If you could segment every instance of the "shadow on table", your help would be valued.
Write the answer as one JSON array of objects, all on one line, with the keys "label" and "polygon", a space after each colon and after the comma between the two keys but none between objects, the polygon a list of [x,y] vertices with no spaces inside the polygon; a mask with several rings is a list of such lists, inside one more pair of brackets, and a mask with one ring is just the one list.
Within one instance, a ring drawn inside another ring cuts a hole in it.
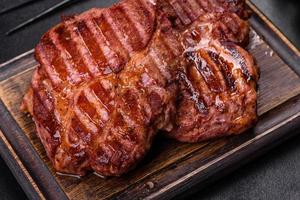
[{"label": "shadow on table", "polygon": [[[300,199],[300,169],[299,171],[300,163],[300,135],[285,142],[273,150],[228,175],[215,183],[210,184],[200,191],[189,196],[189,198],[180,198],[183,199],[218,199],[222,200],[241,199],[270,199],[274,200],[291,199]],[[197,185],[194,189],[195,192],[197,189]]]}]

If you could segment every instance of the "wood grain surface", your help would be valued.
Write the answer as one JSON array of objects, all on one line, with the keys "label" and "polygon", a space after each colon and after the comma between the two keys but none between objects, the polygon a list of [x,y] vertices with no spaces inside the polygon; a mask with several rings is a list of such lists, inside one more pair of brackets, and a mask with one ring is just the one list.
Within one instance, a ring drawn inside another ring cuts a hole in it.
[{"label": "wood grain surface", "polygon": [[[248,49],[254,57],[260,69],[258,106],[259,122],[253,129],[241,135],[195,144],[180,143],[159,135],[156,139],[149,154],[134,170],[121,177],[102,179],[92,173],[80,179],[57,175],[53,169],[42,145],[36,134],[35,127],[31,118],[19,110],[22,98],[29,86],[32,74],[37,65],[33,58],[32,51],[0,66],[0,94],[2,109],[8,117],[0,118],[8,123],[2,121],[0,127],[3,131],[0,136],[8,148],[7,153],[13,154],[13,159],[17,161],[31,184],[41,198],[56,199],[66,198],[75,199],[101,199],[114,198],[135,199],[148,198],[152,199],[161,198],[170,198],[200,182],[205,182],[209,178],[241,160],[247,160],[252,157],[259,154],[259,150],[263,151],[264,146],[271,148],[271,144],[284,136],[288,138],[287,131],[295,127],[300,118],[300,78],[286,63],[281,57],[284,57],[257,36],[262,33],[257,28],[257,21],[251,21],[255,26],[256,30],[252,29],[250,42]],[[41,160],[44,167],[43,170],[38,162],[28,162],[27,159]],[[46,170],[50,173],[40,177],[35,174],[42,173]],[[54,179],[49,181],[47,187],[43,182],[50,177]],[[293,51],[291,45],[288,41],[285,47]],[[31,156],[29,151],[31,147],[36,154]],[[24,152],[20,149],[24,144]],[[277,37],[284,37],[277,33]],[[296,51],[294,55],[299,56]],[[63,195],[58,195],[62,191]]]}]

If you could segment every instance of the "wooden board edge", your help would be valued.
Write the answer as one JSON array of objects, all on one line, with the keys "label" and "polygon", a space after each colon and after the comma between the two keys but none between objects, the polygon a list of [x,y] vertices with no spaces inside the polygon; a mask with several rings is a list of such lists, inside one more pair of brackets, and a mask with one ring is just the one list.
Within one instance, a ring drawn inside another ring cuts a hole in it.
[{"label": "wooden board edge", "polygon": [[[300,77],[300,69],[297,68],[300,66],[300,52],[287,38],[258,8],[251,2],[247,0],[247,5],[252,9],[254,13],[251,19],[251,24],[257,33],[261,33],[261,35],[266,43],[270,46],[289,67]],[[283,140],[291,137],[296,134],[290,134],[289,137],[283,138],[289,130],[294,129],[300,127],[300,112],[295,116],[291,116],[293,121],[289,121],[289,117],[288,120],[282,127],[278,127],[278,129],[271,131],[276,132],[279,130],[284,130],[274,137],[274,141],[280,139],[283,141],[277,141],[277,145],[284,141]],[[174,196],[169,195],[170,190],[163,191],[164,189],[156,194],[152,194],[148,196],[141,198],[152,199],[168,199],[180,194],[184,189],[181,184],[180,186],[174,189]],[[265,149],[268,150],[276,146],[264,141],[263,139],[257,141],[267,145],[268,143],[269,147]],[[244,156],[243,158],[238,158],[236,162],[240,162],[244,157],[250,161],[255,158],[254,156],[250,157]],[[289,99],[281,105],[287,104],[288,103],[295,98],[300,97],[298,95]],[[265,137],[271,141],[269,132]],[[118,198],[118,195],[122,192],[120,192],[112,196]],[[259,157],[264,151],[260,152],[256,152]],[[278,106],[270,110],[271,112],[278,107]],[[207,167],[207,169],[210,167],[216,167],[214,165]],[[265,148],[264,146],[260,146],[261,149]],[[230,159],[234,159],[230,154]],[[226,169],[222,167],[221,167],[220,169]],[[297,120],[297,123],[293,122]],[[203,181],[206,179],[200,179]],[[237,153],[238,157],[240,155]]]},{"label": "wooden board edge", "polygon": [[282,33],[279,28],[272,23],[270,19],[259,10],[251,1],[247,0],[247,4],[261,19],[267,23],[270,28],[271,29],[283,40],[288,47],[294,51],[296,55],[300,56],[300,50]]},{"label": "wooden board edge", "polygon": [[[3,64],[10,65],[19,59],[23,57],[25,57],[32,54],[32,52],[28,52],[26,55],[26,53],[23,55],[18,56],[13,59],[0,65],[0,69],[3,65],[4,66]],[[289,43],[285,41],[285,42],[283,41],[285,45],[287,45],[291,51],[292,50],[297,56],[299,55],[295,53],[297,52],[291,48],[291,46],[286,43]],[[284,61],[288,63],[289,66],[293,66],[295,64],[290,64],[286,61],[289,59],[285,59],[287,58],[284,56],[282,56],[286,58],[282,58]],[[280,36],[280,33],[278,36],[278,33],[276,33],[278,37],[282,39],[284,37]],[[271,43],[267,41],[266,41],[269,45]],[[274,47],[271,44],[272,48]]]},{"label": "wooden board edge", "polygon": [[[300,133],[299,129],[300,127],[300,95],[297,95],[279,106],[269,111],[262,116],[263,118],[272,119],[275,117],[278,122],[275,126],[267,128],[255,137],[222,154],[220,154],[213,158],[205,164],[200,166],[192,166],[189,172],[182,176],[178,176],[178,173],[174,172],[174,176],[177,176],[176,180],[155,189],[143,192],[133,197],[133,194],[137,193],[147,181],[151,181],[151,178],[159,177],[159,173],[164,173],[160,171],[151,175],[149,180],[142,181],[133,185],[125,191],[121,191],[112,197],[118,199],[171,199],[180,196],[185,196],[197,190],[198,191],[204,187],[209,183],[213,182],[230,173],[247,163],[280,144],[286,140]],[[286,113],[282,119],[281,113]],[[299,105],[295,111],[295,104]]]},{"label": "wooden board edge", "polygon": [[284,34],[254,5],[251,1],[247,0],[247,4],[252,11],[254,12],[252,16],[249,21],[250,21],[252,28],[263,37],[263,39],[266,43],[270,45],[271,49],[275,51],[284,62],[299,76],[300,76],[300,52]]},{"label": "wooden board edge", "polygon": [[[179,195],[185,196],[184,192],[188,190],[193,186],[197,186],[198,191],[209,183],[218,179],[230,173],[254,159],[260,156],[264,153],[271,149],[280,144],[284,141],[294,136],[299,132],[295,131],[300,127],[300,111],[297,114],[290,117],[279,124],[275,127],[267,130],[267,131],[234,149],[230,151],[208,163],[202,166],[180,178],[176,181],[162,188],[158,191],[146,197],[146,199],[171,199]],[[288,132],[292,133],[285,137]],[[201,187],[197,185],[201,183]],[[212,181],[208,179],[213,178]]]},{"label": "wooden board edge", "polygon": [[34,49],[32,49],[30,50],[25,52],[7,61],[0,64],[0,68],[4,67],[5,66],[10,65],[19,60],[23,58],[24,57],[28,56],[34,53]]},{"label": "wooden board edge", "polygon": [[22,188],[26,195],[29,199],[46,199],[29,173],[9,143],[1,130],[0,131],[0,153],[2,158],[8,166],[19,184]]},{"label": "wooden board edge", "polygon": [[[62,189],[36,151],[25,134],[19,126],[13,117],[9,112],[5,106],[5,105],[0,98],[0,122],[1,120],[0,127],[1,131],[19,159],[25,167],[28,172],[36,184],[39,188],[43,195],[46,199],[61,200],[68,199],[67,196]],[[22,174],[15,174],[18,176],[15,178],[22,178]]]}]

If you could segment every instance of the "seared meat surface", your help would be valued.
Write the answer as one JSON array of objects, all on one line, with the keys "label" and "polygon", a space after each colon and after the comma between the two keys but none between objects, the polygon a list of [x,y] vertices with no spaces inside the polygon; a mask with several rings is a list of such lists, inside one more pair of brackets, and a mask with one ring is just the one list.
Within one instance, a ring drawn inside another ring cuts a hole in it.
[{"label": "seared meat surface", "polygon": [[[36,48],[35,55],[40,65],[33,76],[32,86],[24,100],[24,105],[31,114],[35,122],[38,134],[56,170],[63,173],[83,175],[89,170],[94,170],[105,176],[118,175],[126,171],[142,157],[149,146],[154,131],[147,129],[147,123],[142,127],[143,116],[143,108],[135,104],[137,100],[134,91],[122,92],[117,89],[121,84],[115,73],[121,71],[134,54],[145,49],[153,35],[156,15],[156,7],[150,0],[138,1],[128,0],[106,9],[93,9],[80,15],[67,18],[62,23],[51,29],[44,35]],[[133,106],[138,106],[140,110],[136,110],[135,116],[139,122],[124,116],[115,114],[115,111],[127,106],[126,101],[127,97]]]},{"label": "seared meat surface", "polygon": [[238,133],[249,127],[256,117],[255,108],[256,99],[255,84],[257,77],[256,68],[250,55],[238,45],[244,44],[248,37],[248,24],[240,18],[247,18],[248,13],[244,8],[244,1],[218,0],[125,0],[109,8],[90,10],[80,15],[65,18],[63,22],[48,31],[36,47],[35,56],[40,65],[34,73],[31,87],[24,98],[23,109],[28,111],[33,117],[38,134],[55,169],[59,172],[83,176],[88,171],[93,171],[103,176],[118,176],[132,169],[144,156],[151,146],[152,140],[159,130],[165,130],[169,136],[182,141],[192,142],[227,133]]},{"label": "seared meat surface", "polygon": [[180,141],[187,142],[197,142],[203,140],[222,136],[241,133],[252,126],[256,121],[256,102],[257,98],[256,93],[256,84],[258,80],[258,72],[253,59],[251,55],[237,44],[244,44],[248,37],[249,28],[247,23],[243,21],[233,14],[223,14],[221,15],[207,15],[202,18],[203,23],[195,23],[183,34],[185,50],[185,56],[189,63],[187,65],[185,71],[178,73],[179,88],[179,96],[177,104],[176,126],[168,135]]}]

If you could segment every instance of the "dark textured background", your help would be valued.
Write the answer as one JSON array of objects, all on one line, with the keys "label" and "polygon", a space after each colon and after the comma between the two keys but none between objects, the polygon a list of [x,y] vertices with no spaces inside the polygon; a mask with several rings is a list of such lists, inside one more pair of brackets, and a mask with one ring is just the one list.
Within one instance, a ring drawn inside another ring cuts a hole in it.
[{"label": "dark textured background", "polygon": [[[273,150],[220,180],[191,196],[191,199],[269,199],[273,200],[300,199],[300,135],[288,141]],[[40,0],[34,4],[1,16],[0,17],[0,63],[1,63],[33,48],[40,38],[42,33],[59,22],[60,15],[64,14],[66,15],[83,11],[91,7],[109,5],[114,0],[84,0],[43,19],[32,25],[10,36],[3,36],[8,29],[48,7],[60,1],[58,0]],[[300,47],[300,0],[252,0],[288,37],[299,49]],[[25,195],[4,162],[0,158],[0,199],[26,199]],[[0,9],[14,4],[26,0],[0,0]]]}]

